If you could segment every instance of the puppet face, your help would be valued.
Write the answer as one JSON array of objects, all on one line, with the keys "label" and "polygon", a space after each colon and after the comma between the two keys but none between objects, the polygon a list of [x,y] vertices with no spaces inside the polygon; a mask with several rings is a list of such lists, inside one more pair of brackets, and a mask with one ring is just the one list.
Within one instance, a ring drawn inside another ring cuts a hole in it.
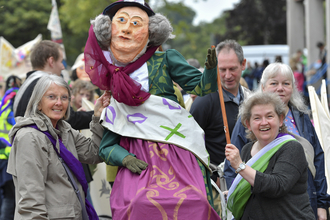
[{"label": "puppet face", "polygon": [[116,59],[121,62],[127,63],[133,60],[142,50],[148,42],[149,35],[148,31],[149,23],[149,17],[145,11],[137,7],[125,7],[118,10],[112,20],[112,27],[111,42],[110,47]]}]

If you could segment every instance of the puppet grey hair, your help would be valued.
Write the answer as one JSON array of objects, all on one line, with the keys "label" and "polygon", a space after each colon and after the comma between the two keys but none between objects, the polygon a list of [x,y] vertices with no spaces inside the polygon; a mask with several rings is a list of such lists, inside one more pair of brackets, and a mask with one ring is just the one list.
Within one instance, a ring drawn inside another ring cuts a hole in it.
[{"label": "puppet grey hair", "polygon": [[166,17],[158,13],[153,16],[149,17],[149,37],[150,43],[149,41],[149,46],[159,46],[166,42],[167,39],[173,39],[176,35],[172,35],[173,29],[169,21]]},{"label": "puppet grey hair", "polygon": [[111,22],[110,17],[102,14],[100,15],[99,15],[93,20],[91,20],[91,24],[93,25],[93,30],[97,39],[98,43],[102,50],[109,50],[106,48],[108,48],[110,44],[111,34]]},{"label": "puppet grey hair", "polygon": [[[162,15],[157,13],[149,18],[149,46],[159,46],[163,44],[168,39],[173,39],[176,35],[172,35],[173,29],[169,21],[166,17]],[[93,29],[96,37],[98,41],[99,45],[103,50],[107,50],[110,44],[111,34],[111,21],[109,16],[101,14],[97,16],[94,20],[91,20],[91,24],[93,25]]]}]

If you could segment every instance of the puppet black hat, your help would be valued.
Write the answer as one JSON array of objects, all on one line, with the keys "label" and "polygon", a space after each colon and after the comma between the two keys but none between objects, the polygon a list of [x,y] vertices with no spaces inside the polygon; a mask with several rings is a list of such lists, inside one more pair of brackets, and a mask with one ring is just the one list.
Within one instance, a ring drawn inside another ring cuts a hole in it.
[{"label": "puppet black hat", "polygon": [[138,7],[145,11],[148,15],[149,17],[155,14],[148,4],[143,1],[145,0],[120,0],[118,1],[113,3],[106,7],[103,12],[104,15],[108,15],[112,19],[118,10],[124,7],[133,6]]}]

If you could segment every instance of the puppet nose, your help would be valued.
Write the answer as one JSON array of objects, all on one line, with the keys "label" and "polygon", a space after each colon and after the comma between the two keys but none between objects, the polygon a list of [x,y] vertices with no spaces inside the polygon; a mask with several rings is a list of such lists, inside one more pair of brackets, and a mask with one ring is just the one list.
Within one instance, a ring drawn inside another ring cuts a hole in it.
[{"label": "puppet nose", "polygon": [[127,24],[123,27],[122,32],[126,34],[130,34],[131,32],[130,24],[127,22]]}]

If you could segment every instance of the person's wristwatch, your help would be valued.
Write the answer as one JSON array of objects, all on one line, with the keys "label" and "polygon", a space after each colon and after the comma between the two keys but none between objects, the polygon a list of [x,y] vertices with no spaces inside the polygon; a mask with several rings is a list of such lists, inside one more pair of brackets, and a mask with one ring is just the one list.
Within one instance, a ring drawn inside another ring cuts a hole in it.
[{"label": "person's wristwatch", "polygon": [[246,165],[243,161],[239,166],[235,172],[236,174],[245,169],[246,167]]}]

